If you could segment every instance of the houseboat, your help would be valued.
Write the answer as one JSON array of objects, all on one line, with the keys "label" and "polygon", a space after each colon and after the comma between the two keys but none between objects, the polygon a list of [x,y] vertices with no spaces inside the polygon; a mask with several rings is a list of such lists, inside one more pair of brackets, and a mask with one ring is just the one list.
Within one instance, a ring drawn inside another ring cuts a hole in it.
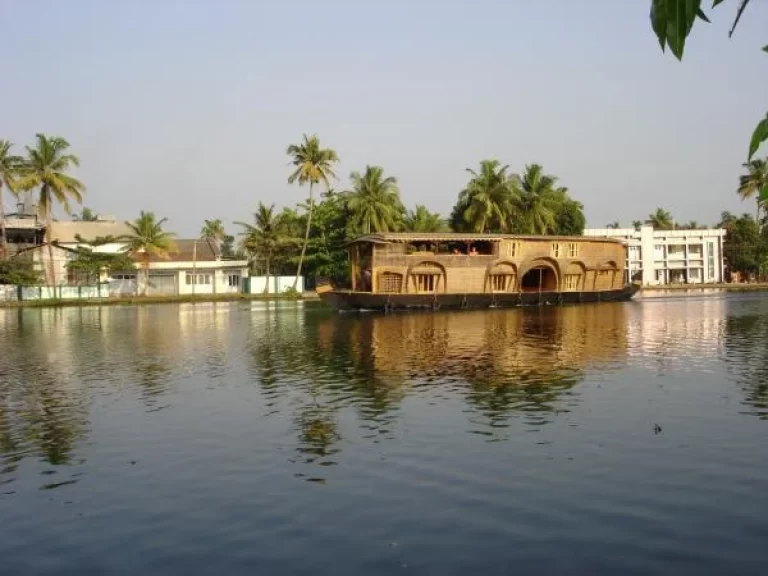
[{"label": "houseboat", "polygon": [[360,237],[350,243],[351,284],[347,289],[321,283],[316,289],[322,300],[340,310],[393,310],[417,308],[446,309],[505,307],[630,300],[640,285],[625,283],[626,246],[619,240],[578,236],[529,236],[498,234],[418,233],[378,233]]}]

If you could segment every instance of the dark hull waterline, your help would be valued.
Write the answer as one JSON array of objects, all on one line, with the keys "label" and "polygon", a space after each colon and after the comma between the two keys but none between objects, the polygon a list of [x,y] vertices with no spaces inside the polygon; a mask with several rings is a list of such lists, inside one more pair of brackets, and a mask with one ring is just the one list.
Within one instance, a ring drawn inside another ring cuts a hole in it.
[{"label": "dark hull waterline", "polygon": [[639,285],[632,284],[619,289],[606,291],[562,292],[537,292],[478,294],[377,294],[362,292],[340,291],[328,291],[318,293],[321,299],[336,309],[344,311],[387,311],[417,309],[429,309],[434,310],[457,309],[508,308],[527,306],[550,306],[570,304],[629,301],[639,289]]}]

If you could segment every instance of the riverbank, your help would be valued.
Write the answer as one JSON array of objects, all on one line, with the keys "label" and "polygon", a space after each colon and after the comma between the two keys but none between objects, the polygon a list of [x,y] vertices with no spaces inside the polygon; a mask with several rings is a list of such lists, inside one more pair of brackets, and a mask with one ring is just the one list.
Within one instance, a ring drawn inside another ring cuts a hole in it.
[{"label": "riverbank", "polygon": [[732,292],[755,291],[768,291],[768,283],[740,284],[731,284],[724,283],[720,284],[692,285],[677,285],[644,286],[640,293],[651,292],[701,292],[724,291]]},{"label": "riverbank", "polygon": [[104,298],[64,299],[55,299],[12,301],[0,301],[0,308],[92,306],[128,305],[166,303],[191,303],[243,301],[310,301],[319,299],[314,292],[305,292],[299,295],[271,294],[230,294],[147,296],[139,296]]}]

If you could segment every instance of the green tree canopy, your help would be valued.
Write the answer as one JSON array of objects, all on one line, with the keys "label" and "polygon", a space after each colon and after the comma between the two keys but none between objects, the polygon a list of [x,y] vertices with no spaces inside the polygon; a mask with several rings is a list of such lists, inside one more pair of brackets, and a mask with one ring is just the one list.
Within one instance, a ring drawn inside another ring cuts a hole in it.
[{"label": "green tree canopy", "polygon": [[296,277],[294,283],[294,289],[296,288],[301,272],[303,262],[309,240],[314,202],[313,187],[321,182],[325,185],[327,192],[330,188],[330,181],[336,177],[332,167],[340,161],[336,152],[331,149],[322,148],[317,135],[309,136],[304,134],[301,144],[293,144],[288,146],[286,152],[292,159],[293,171],[287,180],[291,184],[296,182],[301,186],[309,183],[308,213],[305,231],[305,237],[297,267]]},{"label": "green tree canopy", "polygon": [[737,192],[743,201],[755,197],[757,206],[756,220],[760,221],[760,210],[764,203],[768,201],[768,159],[754,159],[742,165],[748,172],[739,178],[739,186]]},{"label": "green tree canopy", "polygon": [[417,203],[415,210],[409,211],[404,219],[403,226],[405,230],[410,232],[429,233],[442,232],[447,229],[446,223],[439,214],[430,212],[426,206]]},{"label": "green tree canopy", "polygon": [[460,192],[459,198],[451,217],[452,226],[457,231],[490,232],[509,232],[509,225],[514,213],[519,194],[514,182],[507,173],[508,167],[495,159],[481,161],[479,170],[465,169],[472,175],[465,189]]},{"label": "green tree canopy", "polygon": [[554,193],[557,180],[555,176],[545,174],[541,165],[535,164],[526,165],[525,171],[522,176],[518,176],[520,190],[516,226],[516,231],[523,234],[531,234],[542,235],[552,233],[556,226],[556,219],[557,199]]},{"label": "green tree canopy", "polygon": [[167,218],[157,220],[154,213],[150,211],[141,211],[140,216],[132,222],[125,222],[132,232],[120,238],[127,243],[122,250],[132,257],[140,260],[144,271],[144,283],[143,292],[145,296],[149,283],[149,271],[150,261],[152,257],[167,259],[177,249],[174,240],[175,234],[162,230]]},{"label": "green tree canopy", "polygon": [[650,214],[646,222],[654,227],[654,229],[661,230],[670,230],[674,229],[674,220],[671,213],[661,208],[657,208],[655,212]]},{"label": "green tree canopy", "polygon": [[264,261],[267,280],[265,284],[265,293],[269,291],[269,280],[271,272],[271,265],[275,257],[283,250],[290,239],[285,215],[276,212],[274,204],[268,206],[259,201],[254,217],[254,224],[242,222],[234,222],[244,230],[240,233],[242,250],[248,255],[251,262],[260,259]]},{"label": "green tree canopy", "polygon": [[403,220],[404,208],[400,200],[399,189],[396,178],[391,176],[385,177],[382,167],[367,165],[364,173],[354,172],[350,174],[352,189],[346,193],[347,203],[356,231],[363,234],[394,231],[400,228]]},{"label": "green tree canopy", "polygon": [[24,161],[23,158],[11,154],[12,143],[5,140],[0,140],[0,259],[7,257],[7,243],[5,227],[4,190],[8,189],[15,197],[16,193],[16,181],[22,169]]}]

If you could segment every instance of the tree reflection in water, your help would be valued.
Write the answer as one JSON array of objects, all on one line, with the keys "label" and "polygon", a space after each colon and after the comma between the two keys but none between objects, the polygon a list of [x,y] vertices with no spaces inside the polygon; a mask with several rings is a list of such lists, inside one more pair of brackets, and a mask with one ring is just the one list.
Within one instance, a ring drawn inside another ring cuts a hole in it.
[{"label": "tree reflection in water", "polygon": [[418,394],[420,389],[429,386],[431,398],[458,396],[469,405],[471,431],[492,434],[518,414],[531,426],[544,426],[553,416],[568,409],[568,402],[578,400],[571,390],[581,381],[583,368],[602,362],[624,362],[626,354],[626,307],[608,304],[599,306],[383,315],[378,314],[326,315],[315,322],[302,315],[302,325],[298,327],[291,311],[269,309],[253,315],[248,347],[256,377],[278,414],[286,404],[294,411],[300,454],[325,463],[338,452],[341,435],[337,421],[340,410],[355,409],[362,427],[368,429],[367,437],[376,441],[390,434],[406,394]]},{"label": "tree reflection in water", "polygon": [[764,309],[757,313],[738,315],[728,315],[725,322],[725,339],[727,369],[736,376],[736,380],[744,395],[743,403],[748,409],[743,413],[757,416],[761,419],[768,420],[768,315]]}]

